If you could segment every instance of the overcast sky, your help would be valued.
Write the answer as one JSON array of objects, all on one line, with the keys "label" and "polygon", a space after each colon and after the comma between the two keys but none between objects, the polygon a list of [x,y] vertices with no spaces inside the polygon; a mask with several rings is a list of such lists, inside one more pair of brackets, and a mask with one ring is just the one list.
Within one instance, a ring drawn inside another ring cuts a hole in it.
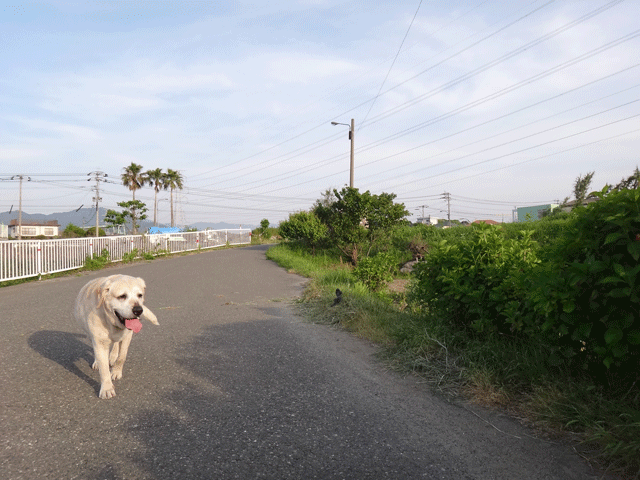
[{"label": "overcast sky", "polygon": [[[340,189],[349,183],[349,126],[330,124],[355,122],[355,187],[372,193],[391,192],[416,216],[446,217],[445,191],[450,193],[451,219],[511,221],[513,207],[557,202],[571,195],[575,177],[595,170],[592,191],[629,176],[640,162],[640,1],[396,0],[183,1],[13,2],[0,4],[0,211],[16,210],[19,200],[18,175],[23,175],[23,212],[54,213],[93,205],[91,172],[104,171],[109,181],[100,185],[101,207],[119,209],[116,203],[132,199],[130,190],[120,184],[123,168],[135,161],[146,169],[176,169],[184,176],[184,188],[177,196],[177,220],[181,225],[204,221],[256,225],[265,217],[274,225],[293,212],[309,208],[328,188]],[[160,193],[159,220],[169,221],[169,192]],[[147,186],[135,196],[146,203],[153,219],[153,190]]]}]

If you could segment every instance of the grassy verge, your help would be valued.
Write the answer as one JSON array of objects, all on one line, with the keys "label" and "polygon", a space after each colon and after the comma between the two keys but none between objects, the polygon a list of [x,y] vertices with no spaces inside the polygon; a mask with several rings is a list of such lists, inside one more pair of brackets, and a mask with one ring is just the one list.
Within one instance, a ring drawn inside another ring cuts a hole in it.
[{"label": "grassy verge", "polygon": [[[349,266],[340,263],[337,257],[323,252],[316,256],[289,244],[282,244],[268,250],[267,256],[285,268],[311,279],[300,304],[303,313],[313,322],[338,325],[355,334],[380,344],[386,361],[397,369],[422,375],[435,390],[452,397],[463,397],[484,405],[503,408],[546,436],[573,440],[579,454],[602,469],[619,474],[626,478],[640,478],[640,393],[636,384],[629,390],[616,389],[616,378],[609,378],[607,389],[595,385],[591,379],[578,373],[560,369],[550,370],[544,360],[548,354],[540,346],[528,344],[514,337],[499,335],[481,339],[457,328],[445,319],[433,318],[423,311],[407,306],[404,294],[390,292],[374,293],[353,279]],[[343,291],[343,299],[337,306],[331,307],[336,287]]]}]

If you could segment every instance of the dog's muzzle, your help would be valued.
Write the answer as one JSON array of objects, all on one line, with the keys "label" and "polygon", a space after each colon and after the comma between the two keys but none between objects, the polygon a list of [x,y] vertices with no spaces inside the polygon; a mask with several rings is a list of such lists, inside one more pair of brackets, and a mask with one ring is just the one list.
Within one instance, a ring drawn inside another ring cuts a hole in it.
[{"label": "dog's muzzle", "polygon": [[[132,308],[132,312],[135,317],[133,318],[139,318],[142,313],[143,313],[143,309],[141,306],[137,305]],[[127,325],[126,324],[126,320],[130,320],[131,319],[127,319],[120,314],[117,310],[114,310],[115,313],[118,319],[123,326]]]}]

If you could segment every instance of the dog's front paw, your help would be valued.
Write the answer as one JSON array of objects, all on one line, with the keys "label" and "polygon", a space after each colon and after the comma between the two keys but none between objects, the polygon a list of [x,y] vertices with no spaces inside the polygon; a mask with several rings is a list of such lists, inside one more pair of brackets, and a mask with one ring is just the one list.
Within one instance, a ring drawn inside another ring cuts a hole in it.
[{"label": "dog's front paw", "polygon": [[98,370],[98,364],[97,360],[94,360],[93,364],[92,365],[92,369],[94,370]]},{"label": "dog's front paw", "polygon": [[112,380],[118,380],[122,378],[122,370],[120,369],[112,369],[111,372],[111,376]]},{"label": "dog's front paw", "polygon": [[112,384],[110,385],[102,385],[100,390],[99,397],[101,399],[108,399],[113,397],[116,396],[115,390]]}]

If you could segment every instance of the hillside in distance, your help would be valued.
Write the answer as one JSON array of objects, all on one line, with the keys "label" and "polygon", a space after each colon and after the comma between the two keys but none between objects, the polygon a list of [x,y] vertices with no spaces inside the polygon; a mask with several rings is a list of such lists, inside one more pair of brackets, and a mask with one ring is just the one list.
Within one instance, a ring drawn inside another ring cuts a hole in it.
[{"label": "hillside in distance", "polygon": [[[59,223],[61,231],[65,229],[68,224],[73,224],[80,227],[89,228],[95,225],[95,208],[79,208],[81,209],[64,212],[60,212],[49,214],[45,214],[22,212],[22,222],[37,221],[47,222],[56,220]],[[236,224],[221,222],[196,222],[188,225],[189,228],[195,228],[198,230],[204,230],[207,228],[216,230],[241,228],[248,229],[253,229],[257,226]],[[18,212],[14,209],[10,214],[9,211],[0,212],[0,224],[8,225],[11,220],[18,220]],[[145,220],[140,222],[139,232],[146,232],[149,227],[154,226],[152,221]],[[101,221],[99,225],[104,226],[103,219],[107,209],[100,207],[99,212]],[[167,224],[159,224],[163,227],[170,226]]]}]

